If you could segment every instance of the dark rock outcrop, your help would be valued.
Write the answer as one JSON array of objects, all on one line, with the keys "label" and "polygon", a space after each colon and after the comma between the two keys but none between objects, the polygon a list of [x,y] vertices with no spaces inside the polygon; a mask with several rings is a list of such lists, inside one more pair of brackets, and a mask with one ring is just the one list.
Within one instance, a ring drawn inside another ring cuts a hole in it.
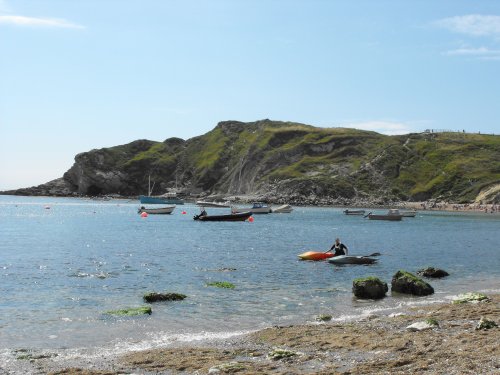
[{"label": "dark rock outcrop", "polygon": [[400,270],[394,275],[392,279],[391,288],[392,292],[395,292],[420,296],[424,296],[429,295],[434,293],[432,286],[416,276],[406,271]]},{"label": "dark rock outcrop", "polygon": [[444,277],[449,276],[449,273],[441,269],[432,267],[426,267],[428,268],[422,269],[417,271],[417,275],[430,278],[440,278]]},{"label": "dark rock outcrop", "polygon": [[387,291],[388,291],[388,284],[375,277],[367,277],[353,280],[353,285],[352,289],[353,293],[357,298],[364,299],[379,299],[384,298]]},{"label": "dark rock outcrop", "polygon": [[149,292],[151,293],[146,293],[143,297],[144,301],[148,303],[158,302],[165,301],[175,301],[184,300],[186,297],[186,295],[177,293],[165,293]]}]

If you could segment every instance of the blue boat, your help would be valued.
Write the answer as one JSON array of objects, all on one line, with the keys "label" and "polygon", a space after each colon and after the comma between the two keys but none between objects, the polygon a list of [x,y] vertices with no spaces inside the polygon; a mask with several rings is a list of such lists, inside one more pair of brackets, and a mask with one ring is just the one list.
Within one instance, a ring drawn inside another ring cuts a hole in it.
[{"label": "blue boat", "polygon": [[173,205],[171,204],[179,205],[183,205],[184,203],[183,199],[178,198],[175,192],[169,192],[161,196],[151,196],[152,190],[154,188],[155,183],[153,183],[153,188],[151,186],[151,179],[148,175],[148,196],[140,195],[139,198],[141,204],[160,204]]},{"label": "blue boat", "polygon": [[142,204],[165,204],[170,205],[172,204],[181,205],[185,204],[183,200],[174,195],[167,194],[164,196],[148,196],[140,195],[139,197],[141,205]]}]

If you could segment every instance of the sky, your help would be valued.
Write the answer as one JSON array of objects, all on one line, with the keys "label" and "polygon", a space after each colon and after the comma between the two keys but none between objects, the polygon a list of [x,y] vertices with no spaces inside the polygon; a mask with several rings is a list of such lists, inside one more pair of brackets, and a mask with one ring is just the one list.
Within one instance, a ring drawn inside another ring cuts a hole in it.
[{"label": "sky", "polygon": [[162,141],[171,137],[189,138],[206,133],[223,120],[255,121],[265,119],[300,122],[321,127],[353,127],[392,135],[436,129],[500,134],[500,0],[408,0],[404,1],[264,0],[178,0],[84,0],[0,0],[0,190],[34,186],[61,177],[72,165],[76,154],[98,148],[120,145],[139,139]]}]

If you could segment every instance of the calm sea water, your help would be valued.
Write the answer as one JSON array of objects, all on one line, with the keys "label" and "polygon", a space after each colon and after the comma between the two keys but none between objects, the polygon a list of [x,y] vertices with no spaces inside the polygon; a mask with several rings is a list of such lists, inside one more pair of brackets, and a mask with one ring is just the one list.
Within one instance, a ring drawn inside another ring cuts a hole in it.
[{"label": "calm sea water", "polygon": [[[96,201],[80,199],[0,196],[0,349],[3,353],[14,348],[41,348],[64,351],[80,348],[98,348],[112,352],[165,345],[171,342],[220,337],[273,325],[313,321],[317,314],[330,314],[339,320],[379,311],[397,310],[413,304],[441,301],[461,292],[478,290],[492,293],[500,291],[500,214],[420,212],[416,218],[408,218],[400,222],[370,221],[361,217],[346,216],[337,208],[296,208],[292,214],[257,215],[253,223],[206,223],[193,221],[192,216],[200,211],[193,205],[178,206],[174,214],[140,218],[137,213],[138,201]],[[388,282],[398,269],[415,270],[428,265],[440,267],[452,274],[447,279],[431,281],[437,294],[424,298],[392,297],[376,302],[359,302],[352,299],[351,287],[353,278],[374,275]],[[379,263],[368,266],[334,266],[326,262],[298,261],[297,254],[309,250],[326,250],[338,235],[349,248],[351,254],[364,255],[380,251]],[[146,291],[168,291],[184,293],[189,297],[181,302],[154,304],[152,316],[117,318],[103,314],[108,310],[143,305],[142,296]],[[233,291],[205,286],[209,281],[229,281],[237,286]],[[236,270],[223,272],[222,267]]]}]

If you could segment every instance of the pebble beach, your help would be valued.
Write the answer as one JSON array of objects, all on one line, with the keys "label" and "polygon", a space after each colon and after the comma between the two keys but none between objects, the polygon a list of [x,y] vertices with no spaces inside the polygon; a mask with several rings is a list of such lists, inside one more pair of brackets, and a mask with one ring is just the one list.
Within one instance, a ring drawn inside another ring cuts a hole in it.
[{"label": "pebble beach", "polygon": [[[500,370],[500,331],[498,327],[484,330],[475,329],[480,319],[485,318],[498,322],[500,317],[500,295],[492,295],[487,302],[458,304],[442,303],[409,308],[405,313],[389,315],[370,315],[363,319],[340,324],[327,322],[288,326],[277,326],[225,340],[217,340],[129,353],[114,357],[101,356],[93,360],[73,358],[64,361],[54,358],[35,357],[26,362],[25,370],[33,373],[99,375],[136,374],[345,374],[407,374],[411,373],[448,374],[497,374]],[[420,331],[411,331],[406,328],[413,323],[432,319],[437,323],[436,327]]]}]

